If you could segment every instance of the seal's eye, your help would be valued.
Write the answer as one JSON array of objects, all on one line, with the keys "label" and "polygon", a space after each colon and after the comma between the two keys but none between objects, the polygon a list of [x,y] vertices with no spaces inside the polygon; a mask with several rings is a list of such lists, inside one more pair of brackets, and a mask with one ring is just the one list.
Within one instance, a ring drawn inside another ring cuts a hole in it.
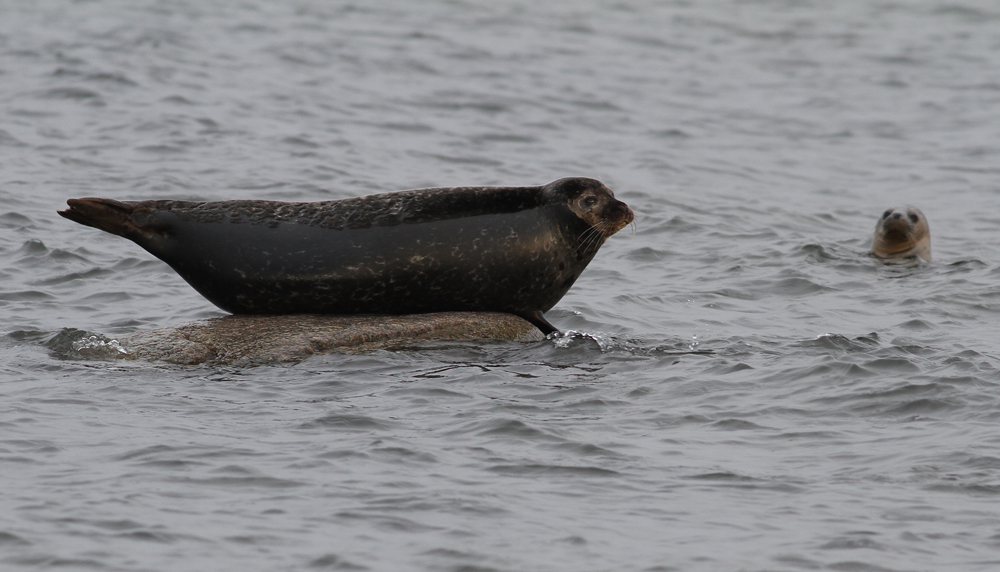
[{"label": "seal's eye", "polygon": [[892,212],[891,208],[890,210],[885,211],[882,216],[882,219],[886,219]]},{"label": "seal's eye", "polygon": [[919,221],[919,216],[913,213],[909,213],[909,218],[911,222],[916,223]]},{"label": "seal's eye", "polygon": [[582,202],[585,207],[591,207],[595,206],[598,202],[597,198],[593,196],[588,196],[590,197],[585,198]]}]

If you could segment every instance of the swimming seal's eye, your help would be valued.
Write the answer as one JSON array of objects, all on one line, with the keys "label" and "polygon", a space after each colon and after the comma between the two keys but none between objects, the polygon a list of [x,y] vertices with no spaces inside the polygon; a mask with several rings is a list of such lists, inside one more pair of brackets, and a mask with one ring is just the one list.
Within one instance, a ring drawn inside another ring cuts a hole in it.
[{"label": "swimming seal's eye", "polygon": [[882,216],[882,219],[886,219],[892,212],[891,208],[890,210],[885,211]]},{"label": "swimming seal's eye", "polygon": [[909,219],[910,219],[912,223],[917,223],[919,220],[919,216],[913,213],[909,213]]},{"label": "swimming seal's eye", "polygon": [[598,198],[592,196],[585,198],[583,201],[583,205],[586,207],[591,207],[595,206],[598,202]]}]

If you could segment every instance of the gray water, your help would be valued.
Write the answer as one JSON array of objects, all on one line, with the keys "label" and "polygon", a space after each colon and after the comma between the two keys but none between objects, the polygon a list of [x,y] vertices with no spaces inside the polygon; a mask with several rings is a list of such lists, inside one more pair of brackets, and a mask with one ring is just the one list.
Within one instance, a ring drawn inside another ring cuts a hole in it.
[{"label": "gray water", "polygon": [[[3,570],[223,571],[328,570],[541,571],[795,570],[878,571],[996,570],[1000,554],[1000,6],[985,0],[862,1],[410,2],[7,1],[0,3],[0,564]],[[55,216],[69,197],[324,200],[426,186],[543,184],[566,175],[598,177],[635,210],[637,226],[611,238],[567,296],[547,315],[565,334],[536,344],[449,342],[355,356],[332,354],[281,367],[181,367],[79,359],[65,341],[82,330],[112,336],[222,315],[162,263],[127,241]],[[903,202],[921,207],[931,222],[934,262],[886,265],[867,256],[869,236],[881,211]]]}]

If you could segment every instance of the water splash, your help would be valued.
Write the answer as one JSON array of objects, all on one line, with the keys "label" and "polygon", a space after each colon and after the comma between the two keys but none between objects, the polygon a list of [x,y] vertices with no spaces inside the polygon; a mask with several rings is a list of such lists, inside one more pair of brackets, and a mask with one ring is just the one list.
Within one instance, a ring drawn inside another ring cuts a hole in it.
[{"label": "water splash", "polygon": [[71,346],[74,350],[83,356],[88,357],[119,357],[129,353],[127,349],[123,347],[117,339],[109,339],[105,337],[96,335],[92,335],[73,342]]},{"label": "water splash", "polygon": [[681,341],[666,343],[645,339],[625,339],[601,333],[596,333],[573,330],[567,330],[560,332],[554,332],[547,337],[557,349],[565,349],[582,347],[595,344],[602,353],[623,352],[637,357],[671,355],[714,355],[718,352],[714,349],[700,348],[701,342],[695,335],[692,341],[685,340]]},{"label": "water splash", "polygon": [[64,328],[45,341],[44,345],[54,352],[55,356],[64,359],[102,359],[123,357],[129,353],[127,349],[121,345],[117,339],[112,339],[105,336],[73,328]]},{"label": "water splash", "polygon": [[549,334],[548,338],[552,341],[555,347],[563,349],[573,347],[577,342],[584,341],[591,341],[597,344],[602,353],[617,349],[623,345],[610,336],[598,333],[591,333],[573,330],[566,330]]}]

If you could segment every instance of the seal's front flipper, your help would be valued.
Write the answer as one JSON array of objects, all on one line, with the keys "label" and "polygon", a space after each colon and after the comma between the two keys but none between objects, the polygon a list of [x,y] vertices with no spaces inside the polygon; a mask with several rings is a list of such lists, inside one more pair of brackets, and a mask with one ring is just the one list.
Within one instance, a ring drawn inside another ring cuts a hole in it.
[{"label": "seal's front flipper", "polygon": [[559,330],[545,319],[541,311],[536,311],[532,312],[528,312],[518,315],[534,325],[545,335],[555,332],[559,332]]}]

